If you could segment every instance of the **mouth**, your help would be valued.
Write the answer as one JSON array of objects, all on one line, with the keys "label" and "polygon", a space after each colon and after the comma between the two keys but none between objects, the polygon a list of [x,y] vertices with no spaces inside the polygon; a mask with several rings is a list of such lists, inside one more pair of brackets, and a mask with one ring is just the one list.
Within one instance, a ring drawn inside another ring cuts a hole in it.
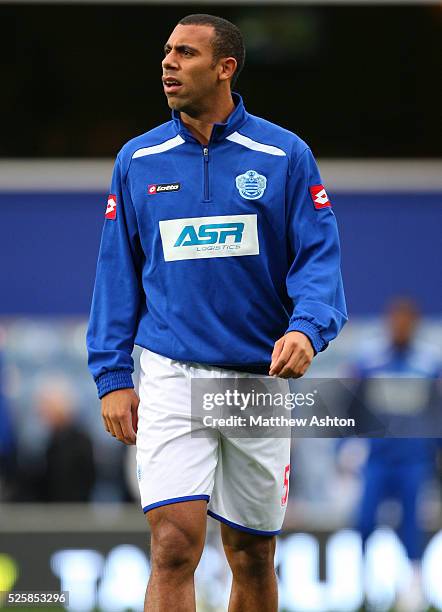
[{"label": "mouth", "polygon": [[178,80],[173,77],[163,77],[162,79],[163,83],[163,87],[166,94],[173,94],[178,92],[182,87],[182,83]]}]

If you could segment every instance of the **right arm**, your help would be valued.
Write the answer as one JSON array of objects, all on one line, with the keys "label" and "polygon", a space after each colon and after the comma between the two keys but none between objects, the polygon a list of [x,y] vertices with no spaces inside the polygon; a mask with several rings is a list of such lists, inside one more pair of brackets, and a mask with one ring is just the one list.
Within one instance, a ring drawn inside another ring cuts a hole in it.
[{"label": "right arm", "polygon": [[[134,442],[133,416],[138,404],[138,399],[133,389],[132,375],[134,368],[132,356],[142,294],[141,274],[142,262],[142,254],[135,211],[122,167],[121,158],[118,155],[114,168],[111,186],[112,197],[109,202],[103,229],[98,259],[95,284],[87,335],[88,365],[97,386],[98,395],[102,402],[102,411],[106,429],[121,441]],[[112,205],[116,199],[116,210]]]}]

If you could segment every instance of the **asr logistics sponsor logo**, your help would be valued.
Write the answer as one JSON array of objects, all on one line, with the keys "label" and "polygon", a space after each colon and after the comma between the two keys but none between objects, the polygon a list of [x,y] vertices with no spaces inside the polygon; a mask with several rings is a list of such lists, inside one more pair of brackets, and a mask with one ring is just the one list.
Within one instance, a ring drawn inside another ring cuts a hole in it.
[{"label": "asr logistics sponsor logo", "polygon": [[211,250],[217,250],[228,249],[232,250],[239,249],[242,240],[244,228],[244,223],[239,222],[235,223],[226,223],[222,224],[218,223],[206,224],[200,225],[199,228],[192,225],[188,225],[184,227],[174,245],[174,248],[182,246],[197,246],[197,251],[206,249]]},{"label": "asr logistics sponsor logo", "polygon": [[257,227],[257,214],[243,215],[213,216],[194,218],[166,220],[159,223],[165,261],[171,261],[202,258],[247,255],[259,255],[259,247]]}]

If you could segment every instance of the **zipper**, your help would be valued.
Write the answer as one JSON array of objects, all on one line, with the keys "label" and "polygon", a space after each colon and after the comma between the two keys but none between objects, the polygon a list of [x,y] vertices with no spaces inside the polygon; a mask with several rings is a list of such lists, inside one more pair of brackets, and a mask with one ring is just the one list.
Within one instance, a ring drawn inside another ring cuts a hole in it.
[{"label": "zipper", "polygon": [[207,146],[203,146],[203,156],[204,162],[203,166],[204,168],[204,201],[209,201],[209,165],[208,167],[209,161],[209,150]]}]

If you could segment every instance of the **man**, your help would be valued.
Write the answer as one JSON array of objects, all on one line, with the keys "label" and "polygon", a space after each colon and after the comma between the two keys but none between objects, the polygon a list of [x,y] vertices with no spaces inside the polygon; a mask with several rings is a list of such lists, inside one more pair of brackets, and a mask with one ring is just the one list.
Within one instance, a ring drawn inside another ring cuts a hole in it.
[{"label": "man", "polygon": [[[197,377],[250,376],[261,374],[286,378],[303,376],[316,353],[324,350],[346,321],[336,223],[309,147],[294,134],[246,112],[241,97],[230,89],[243,66],[245,54],[241,34],[233,24],[211,15],[190,15],[179,22],[166,43],[163,63],[163,85],[173,119],[126,144],[117,156],[100,251],[88,338],[89,362],[102,402],[102,414],[106,430],[123,442],[136,445],[142,505],[151,527],[152,571],[147,590],[145,610],[195,610],[193,575],[203,550],[207,511],[221,522],[223,545],[234,576],[229,610],[277,610],[277,591],[273,560],[276,534],[281,528],[288,494],[289,440],[243,440],[243,445],[214,435],[196,439],[190,436],[190,379]],[[141,357],[140,400],[133,390],[131,352],[135,343],[145,348]]]},{"label": "man", "polygon": [[377,515],[380,504],[387,499],[397,499],[401,508],[401,518],[397,532],[413,566],[413,578],[396,603],[399,610],[413,611],[426,608],[422,601],[423,595],[420,582],[420,563],[424,541],[424,535],[418,519],[419,501],[422,491],[435,475],[436,459],[441,440],[427,437],[429,431],[434,431],[435,419],[439,420],[439,409],[440,399],[437,382],[441,372],[440,355],[435,348],[420,341],[417,332],[419,313],[416,305],[410,298],[396,298],[388,305],[387,332],[381,339],[372,340],[354,366],[354,373],[360,382],[356,397],[373,415],[382,415],[384,421],[388,422],[390,436],[367,439],[368,457],[363,471],[362,494],[358,510],[357,525],[365,544],[377,525]]},{"label": "man", "polygon": [[95,483],[95,464],[92,440],[77,420],[75,410],[75,395],[71,383],[58,375],[52,375],[45,379],[41,380],[34,397],[35,409],[48,433],[47,442],[36,482],[39,500],[47,502],[86,502],[90,500]]}]

